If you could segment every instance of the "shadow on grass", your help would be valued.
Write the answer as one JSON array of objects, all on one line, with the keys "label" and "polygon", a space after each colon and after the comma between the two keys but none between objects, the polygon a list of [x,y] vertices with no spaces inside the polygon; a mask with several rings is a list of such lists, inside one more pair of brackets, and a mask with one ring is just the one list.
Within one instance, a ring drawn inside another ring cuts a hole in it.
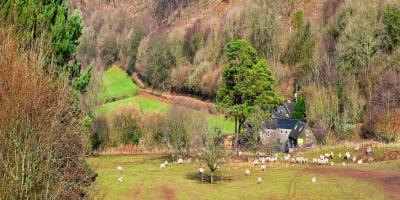
[{"label": "shadow on grass", "polygon": [[[203,182],[202,181],[202,175],[199,173],[190,173],[186,174],[186,179],[197,181],[199,183],[209,183],[211,178],[209,174],[204,174],[203,177]],[[221,182],[229,182],[233,181],[233,180],[232,176],[226,176],[221,173],[217,173],[219,174],[214,175],[214,183]]]}]

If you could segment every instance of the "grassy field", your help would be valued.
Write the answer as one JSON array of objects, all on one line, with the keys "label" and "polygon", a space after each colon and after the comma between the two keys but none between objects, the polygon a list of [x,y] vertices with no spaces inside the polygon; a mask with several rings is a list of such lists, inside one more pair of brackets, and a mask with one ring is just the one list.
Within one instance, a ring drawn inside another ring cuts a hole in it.
[{"label": "grassy field", "polygon": [[[161,101],[156,98],[147,98],[139,95],[135,95],[139,92],[139,87],[134,84],[126,73],[121,69],[115,66],[114,66],[105,72],[103,79],[103,83],[101,92],[100,97],[106,100],[114,98],[121,99],[108,103],[104,104],[98,107],[97,111],[98,113],[112,115],[120,109],[122,109],[125,107],[136,106],[142,113],[151,112],[167,112],[172,105],[169,103]],[[213,115],[206,113],[203,114],[206,115],[209,127],[217,127],[221,129],[224,133],[234,133],[234,122],[231,120],[227,120],[221,115]]]},{"label": "grassy field", "polygon": [[[233,199],[313,199],[318,200],[323,199],[327,200],[346,199],[386,199],[387,197],[381,185],[377,183],[331,174],[316,174],[309,170],[315,168],[335,168],[330,166],[294,165],[279,163],[269,164],[266,172],[260,171],[258,167],[254,168],[248,163],[239,163],[226,165],[221,168],[221,172],[228,179],[213,185],[207,184],[202,184],[200,180],[194,177],[198,176],[197,171],[200,163],[178,165],[174,163],[169,165],[166,169],[160,170],[158,165],[167,158],[154,155],[139,156],[106,156],[89,158],[88,162],[94,169],[98,171],[99,175],[93,187],[96,197],[107,199],[160,199]],[[343,166],[336,166],[337,169],[347,168],[352,169],[371,170],[375,169],[386,170],[400,170],[400,160],[368,164]],[[244,176],[243,172],[248,167],[253,173],[249,176]],[[122,166],[125,170],[120,174],[116,170],[116,166]],[[264,180],[262,184],[256,183],[257,176]],[[313,176],[317,176],[317,183],[310,182]],[[122,176],[124,181],[118,183],[117,179]]]},{"label": "grassy field", "polygon": [[105,72],[102,79],[102,88],[100,94],[100,98],[105,99],[126,97],[135,95],[139,90],[139,87],[132,82],[131,78],[127,75],[125,71],[116,66],[113,66]]}]

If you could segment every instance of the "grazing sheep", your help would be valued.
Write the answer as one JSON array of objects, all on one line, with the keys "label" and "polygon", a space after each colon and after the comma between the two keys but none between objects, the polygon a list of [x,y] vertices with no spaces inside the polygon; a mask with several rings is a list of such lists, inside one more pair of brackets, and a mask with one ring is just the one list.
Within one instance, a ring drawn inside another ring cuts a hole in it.
[{"label": "grazing sheep", "polygon": [[260,184],[262,183],[262,178],[260,177],[257,178],[257,183]]},{"label": "grazing sheep", "polygon": [[372,148],[370,147],[368,147],[366,151],[366,154],[372,154]]},{"label": "grazing sheep", "polygon": [[357,161],[358,164],[362,164],[363,162],[363,160],[361,159]]},{"label": "grazing sheep", "polygon": [[312,177],[312,183],[316,183],[316,177],[314,177],[316,176]]},{"label": "grazing sheep", "polygon": [[317,164],[318,160],[317,158],[313,158],[313,164]]},{"label": "grazing sheep", "polygon": [[250,174],[250,170],[248,169],[246,169],[244,173],[245,173],[245,176],[249,176]]},{"label": "grazing sheep", "polygon": [[119,173],[122,173],[123,169],[123,167],[121,166],[117,166],[116,169]]},{"label": "grazing sheep", "polygon": [[204,174],[205,172],[205,168],[201,167],[198,169],[200,174]]},{"label": "grazing sheep", "polygon": [[324,157],[327,158],[331,158],[331,154],[329,153],[325,153]]},{"label": "grazing sheep", "polygon": [[351,156],[349,152],[346,152],[345,156],[344,154],[344,159],[348,160],[352,157]]},{"label": "grazing sheep", "polygon": [[326,157],[324,155],[320,155],[320,159],[324,159]]},{"label": "grazing sheep", "polygon": [[168,161],[166,161],[164,162],[165,166],[168,166]]},{"label": "grazing sheep", "polygon": [[331,150],[330,155],[330,157],[333,158],[334,156],[334,154]]},{"label": "grazing sheep", "polygon": [[353,163],[356,162],[357,158],[355,155],[353,158]]},{"label": "grazing sheep", "polygon": [[323,158],[325,159],[318,159],[317,162],[318,165],[325,165],[329,163],[329,159],[327,158]]},{"label": "grazing sheep", "polygon": [[177,164],[182,164],[183,163],[183,159],[181,158],[180,157],[177,161]]},{"label": "grazing sheep", "polygon": [[259,164],[259,160],[257,159],[256,158],[253,162],[253,164],[254,166],[258,164]]},{"label": "grazing sheep", "polygon": [[261,170],[264,171],[266,170],[266,165],[261,165]]},{"label": "grazing sheep", "polygon": [[342,162],[342,166],[346,166],[346,162]]},{"label": "grazing sheep", "polygon": [[165,163],[161,163],[163,164],[160,164],[160,169],[165,169],[166,166]]},{"label": "grazing sheep", "polygon": [[284,156],[284,160],[287,162],[288,162],[290,158],[290,154],[286,154],[288,155]]},{"label": "grazing sheep", "polygon": [[123,177],[122,176],[118,178],[118,182],[120,182],[120,184],[123,180]]}]

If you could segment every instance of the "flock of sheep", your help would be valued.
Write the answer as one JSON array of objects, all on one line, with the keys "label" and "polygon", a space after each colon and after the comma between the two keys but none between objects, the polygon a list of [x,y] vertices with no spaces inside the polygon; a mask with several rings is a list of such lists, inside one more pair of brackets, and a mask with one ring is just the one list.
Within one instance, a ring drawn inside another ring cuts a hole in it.
[{"label": "flock of sheep", "polygon": [[[272,157],[267,157],[263,154],[259,154],[258,158],[254,159],[252,163],[254,167],[260,164],[260,170],[264,172],[267,168],[266,163],[271,163],[278,162],[278,155],[276,154]],[[329,161],[335,158],[334,152],[331,152],[312,159],[312,163],[318,165],[334,165],[333,161]],[[362,164],[363,162],[362,158],[358,160],[356,156],[351,157],[351,153],[347,152],[343,154],[339,153],[336,158],[343,159],[342,166],[346,166],[346,161],[352,161],[353,163]],[[289,154],[284,156],[284,161],[289,163],[298,164],[306,164],[309,162],[308,158],[302,157],[293,157]],[[176,163],[178,164],[189,163],[193,162],[191,158],[185,160],[181,158],[178,158]],[[160,164],[160,170],[164,169],[169,165],[168,161],[164,161],[164,162]],[[199,173],[203,176],[207,170],[203,166],[198,169]],[[250,169],[245,169],[244,174],[246,177],[252,175]],[[120,174],[124,171],[122,166],[117,166],[117,170]],[[366,149],[366,154],[372,154],[372,150],[370,147]],[[257,176],[257,183],[260,184],[262,183],[262,178]],[[118,179],[118,182],[122,182],[123,178],[121,175]],[[315,183],[316,181],[315,175],[312,179],[312,182]],[[359,147],[355,147],[354,150],[357,151],[359,150]],[[244,153],[240,152],[239,151],[238,155],[240,156]]]}]

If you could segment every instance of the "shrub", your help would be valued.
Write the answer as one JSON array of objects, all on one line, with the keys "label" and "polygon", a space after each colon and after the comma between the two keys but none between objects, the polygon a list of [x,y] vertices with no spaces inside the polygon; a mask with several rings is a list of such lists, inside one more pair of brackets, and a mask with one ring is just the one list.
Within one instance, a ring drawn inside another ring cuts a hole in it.
[{"label": "shrub", "polygon": [[90,138],[93,151],[94,150],[101,150],[108,145],[109,140],[109,136],[110,132],[109,126],[106,118],[102,116],[97,116],[92,123],[90,133]]},{"label": "shrub", "polygon": [[175,66],[176,61],[169,46],[167,38],[160,36],[154,36],[149,42],[148,52],[147,65],[144,73],[145,79],[151,87],[159,89],[167,89],[169,86],[170,72],[171,68]]},{"label": "shrub", "polygon": [[315,41],[313,36],[311,32],[311,27],[310,23],[307,23],[307,25],[300,27],[296,32],[290,39],[288,43],[285,51],[281,58],[281,61],[290,65],[291,66],[293,66],[299,63],[307,64],[313,56],[315,44]]},{"label": "shrub", "polygon": [[116,35],[109,30],[105,29],[104,28],[101,37],[100,35],[99,42],[99,48],[100,53],[99,55],[106,66],[106,67],[110,66],[116,62],[118,58],[118,54],[119,52],[118,47],[118,43],[116,37]]},{"label": "shrub", "polygon": [[300,96],[297,101],[294,107],[293,116],[295,119],[299,119],[301,120],[305,119],[306,108],[305,104],[304,99]]},{"label": "shrub", "polygon": [[88,168],[84,158],[84,147],[80,123],[82,119],[76,106],[74,97],[68,85],[70,80],[60,75],[55,81],[54,74],[44,67],[45,59],[33,50],[22,51],[16,44],[17,43],[9,33],[13,32],[7,28],[1,25],[0,33],[0,78],[0,179],[0,199],[87,199],[87,188],[95,178],[93,172]]},{"label": "shrub", "polygon": [[170,144],[178,156],[183,156],[189,153],[193,146],[199,144],[194,141],[199,141],[197,137],[206,131],[207,127],[205,119],[201,117],[199,113],[196,113],[186,108],[178,106],[173,106],[168,112],[165,119],[165,133],[168,139],[168,144]]},{"label": "shrub", "polygon": [[299,10],[295,12],[293,18],[293,23],[296,29],[298,29],[302,27],[303,25],[303,12],[300,10]]},{"label": "shrub", "polygon": [[132,143],[137,145],[142,137],[143,136],[143,132],[140,125],[141,123],[141,114],[139,110],[137,108],[133,107],[128,107],[130,108],[124,108],[120,110],[112,120],[112,127],[113,127],[112,131],[116,136],[117,140],[115,141],[115,145]]},{"label": "shrub", "polygon": [[183,51],[185,56],[189,61],[193,63],[194,58],[196,53],[199,49],[202,41],[201,26],[201,21],[199,20],[197,20],[191,27],[187,28],[184,36]]},{"label": "shrub", "polygon": [[384,10],[384,19],[383,24],[384,22],[385,29],[387,36],[386,40],[384,42],[384,46],[386,50],[392,51],[396,46],[400,44],[400,6],[387,6]]},{"label": "shrub", "polygon": [[130,40],[129,57],[129,61],[127,71],[127,72],[130,76],[135,70],[136,63],[138,51],[140,43],[144,37],[145,36],[144,32],[141,28],[137,28],[132,35]]},{"label": "shrub", "polygon": [[166,140],[164,136],[165,119],[165,115],[164,114],[156,113],[146,113],[142,118],[141,128],[142,128],[144,135],[144,143],[146,147],[150,148],[154,146],[161,146],[166,143]]}]

